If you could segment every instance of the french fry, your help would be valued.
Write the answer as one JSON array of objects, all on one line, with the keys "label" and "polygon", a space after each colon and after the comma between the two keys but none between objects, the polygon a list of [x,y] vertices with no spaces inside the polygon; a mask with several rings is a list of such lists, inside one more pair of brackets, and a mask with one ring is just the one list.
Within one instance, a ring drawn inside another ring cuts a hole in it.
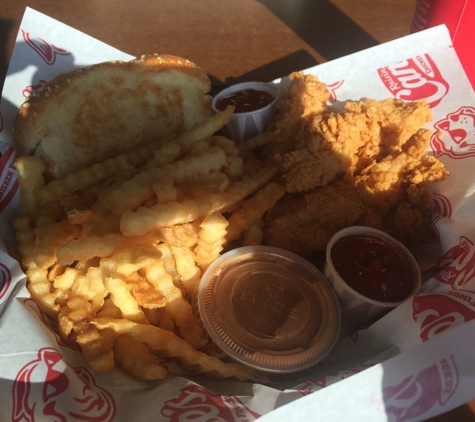
[{"label": "french fry", "polygon": [[195,251],[195,256],[196,262],[199,267],[203,271],[217,258],[223,249],[226,233],[226,229],[229,223],[228,220],[223,217],[221,213],[216,212],[204,218],[200,225],[199,237]]},{"label": "french fry", "polygon": [[150,208],[141,207],[134,212],[130,211],[124,213],[121,218],[120,225],[121,232],[126,236],[140,236],[155,230],[180,224],[188,223],[201,218],[213,212],[222,208],[227,204],[230,203],[229,196],[224,193],[214,192],[209,192],[198,199],[194,200],[190,199],[184,200],[180,203],[176,202],[165,204],[158,204]]},{"label": "french fry", "polygon": [[186,294],[189,300],[192,298],[199,283],[201,276],[201,271],[195,262],[195,254],[188,248],[186,248],[171,246],[171,250],[175,258],[176,266],[177,270],[180,275],[181,281],[185,289]]},{"label": "french fry", "polygon": [[[121,169],[130,165],[135,166],[143,164],[150,156],[156,148],[155,145],[144,145],[126,154],[121,154],[115,157],[93,165],[70,174],[59,180],[52,180],[46,185],[38,189],[37,193],[40,204],[44,204],[58,200],[62,197],[87,188],[97,184],[112,177]],[[177,156],[169,153],[170,147],[162,147],[163,149],[161,156],[164,158],[161,162],[172,161]],[[176,149],[173,145],[171,148]]]},{"label": "french fry", "polygon": [[164,227],[158,230],[155,234],[159,240],[170,245],[181,247],[186,247],[191,248],[197,243],[198,239],[198,234],[199,228],[197,224],[189,223],[177,225],[170,227]]},{"label": "french fry", "polygon": [[171,315],[182,337],[197,349],[203,347],[207,340],[200,325],[195,318],[190,303],[184,298],[180,289],[174,285],[172,276],[166,272],[162,261],[158,261],[146,269],[146,275],[149,282],[155,286],[156,290],[160,292],[166,299],[166,303],[164,306],[165,311]]},{"label": "french fry", "polygon": [[157,167],[161,167],[174,161],[179,158],[181,153],[180,148],[175,142],[169,142],[163,146],[158,150],[154,152],[153,157],[149,159],[146,164],[146,168]]},{"label": "french fry", "polygon": [[79,231],[78,227],[70,224],[67,220],[63,220],[63,221],[49,225],[47,230],[41,230],[41,235],[37,237],[35,244],[35,264],[40,268],[47,268],[57,262],[56,257],[57,250],[62,244],[75,238]]},{"label": "french fry", "polygon": [[18,217],[13,220],[13,225],[16,231],[16,238],[19,252],[21,256],[21,262],[24,268],[29,268],[34,265],[35,255],[35,249],[34,245],[35,235],[32,227],[31,226],[31,219],[28,217]]},{"label": "french fry", "polygon": [[152,245],[158,241],[151,236],[125,236],[121,234],[111,233],[103,236],[89,236],[83,239],[70,239],[58,247],[57,252],[57,263],[64,265],[69,265],[76,261],[86,261],[95,257],[109,257],[116,251],[131,246],[139,244]]},{"label": "french fry", "polygon": [[257,380],[264,381],[266,378],[253,369],[236,364],[225,363],[218,359],[205,354],[195,349],[187,342],[171,332],[152,325],[145,325],[136,323],[123,319],[120,320],[108,318],[96,318],[90,322],[100,331],[108,329],[112,330],[117,337],[124,334],[128,334],[138,341],[145,343],[150,349],[164,357],[173,357],[178,359],[180,363],[186,367],[195,369],[203,373],[212,375],[217,378],[233,378],[244,381],[253,380]]},{"label": "french fry", "polygon": [[238,208],[233,212],[229,218],[229,224],[226,237],[227,242],[237,239],[241,236],[242,232],[250,227],[253,222],[261,218],[267,210],[273,207],[278,200],[285,194],[285,188],[279,184],[273,183],[269,183],[255,194],[249,199],[242,201]]},{"label": "french fry", "polygon": [[119,277],[104,277],[104,285],[110,294],[112,302],[120,309],[122,316],[128,320],[144,324],[148,324],[148,321],[142,309],[140,308],[130,292],[128,287],[126,281]]},{"label": "french fry", "polygon": [[[238,209],[246,210],[244,199],[254,195],[247,206],[256,205],[250,214],[254,220],[270,202],[271,192],[259,194],[277,172],[274,165],[256,160],[252,165],[244,161],[240,151],[233,141],[215,134],[232,116],[232,107],[172,139],[160,140],[156,151],[149,145],[129,154],[113,158],[44,185],[42,177],[32,180],[32,175],[42,176],[43,165],[35,159],[24,161],[25,198],[32,201],[24,206],[24,214],[14,220],[19,248],[28,279],[28,289],[42,311],[56,320],[58,333],[65,342],[79,345],[88,364],[94,371],[103,372],[118,367],[134,378],[145,381],[165,378],[168,372],[160,363],[159,357],[177,359],[184,370],[196,370],[220,378],[233,377],[240,380],[263,380],[256,371],[233,364],[226,364],[199,351],[209,345],[209,338],[193,307],[202,272],[220,255],[227,239],[228,220],[224,215]],[[232,222],[243,233],[252,222],[237,220]],[[267,205],[257,204],[258,199]]]},{"label": "french fry", "polygon": [[142,342],[137,340],[129,334],[125,334],[117,337],[114,342],[113,348],[115,360],[124,372],[136,379],[146,381],[166,378],[168,371],[161,365],[157,356],[153,354],[147,346]]},{"label": "french fry", "polygon": [[264,236],[263,229],[264,222],[262,218],[261,218],[254,221],[248,228],[244,230],[242,238],[242,246],[250,246],[261,245],[263,241]]},{"label": "french fry", "polygon": [[218,112],[207,120],[194,126],[191,130],[183,132],[175,141],[175,142],[183,151],[188,153],[193,143],[205,139],[211,138],[212,135],[220,130],[223,126],[227,124],[231,118],[235,108],[230,106],[223,111]]},{"label": "french fry", "polygon": [[195,156],[191,156],[183,160],[158,168],[152,167],[138,174],[131,179],[125,182],[118,188],[109,193],[105,200],[109,207],[116,213],[121,214],[127,211],[134,210],[141,205],[149,198],[153,195],[152,185],[157,181],[164,178],[170,178],[174,182],[178,182],[186,180],[200,174],[206,174],[214,170],[218,170],[227,165],[227,159],[223,150],[217,147],[213,147]]},{"label": "french fry", "polygon": [[36,303],[43,313],[44,312],[47,316],[56,317],[60,310],[60,306],[55,302],[56,298],[55,292],[53,291],[51,283],[47,278],[47,268],[29,268],[26,272],[29,281],[27,286],[30,293]]},{"label": "french fry", "polygon": [[21,187],[20,192],[20,198],[19,211],[22,216],[27,216],[33,219],[37,216],[40,206],[40,201],[37,193],[38,189],[42,188],[45,182],[43,177],[43,173],[45,169],[44,163],[38,158],[34,156],[24,156],[16,159],[15,165],[17,170],[18,180]]},{"label": "french fry", "polygon": [[77,341],[89,366],[95,371],[100,373],[112,370],[115,366],[114,355],[111,342],[93,327],[90,327],[77,335]]}]

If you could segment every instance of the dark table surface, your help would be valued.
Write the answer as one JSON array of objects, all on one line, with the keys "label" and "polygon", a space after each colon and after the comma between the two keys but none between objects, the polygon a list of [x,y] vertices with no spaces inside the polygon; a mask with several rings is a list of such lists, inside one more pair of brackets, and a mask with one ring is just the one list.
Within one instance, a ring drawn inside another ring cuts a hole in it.
[{"label": "dark table surface", "polygon": [[[26,7],[30,7],[131,55],[137,56],[152,53],[177,55],[195,62],[207,72],[215,88],[237,82],[253,80],[271,80],[294,71],[303,69],[409,34],[415,0],[212,0],[67,0],[0,0],[0,89],[3,84],[19,27]],[[449,421],[475,421],[475,400],[431,420],[436,422]]]}]

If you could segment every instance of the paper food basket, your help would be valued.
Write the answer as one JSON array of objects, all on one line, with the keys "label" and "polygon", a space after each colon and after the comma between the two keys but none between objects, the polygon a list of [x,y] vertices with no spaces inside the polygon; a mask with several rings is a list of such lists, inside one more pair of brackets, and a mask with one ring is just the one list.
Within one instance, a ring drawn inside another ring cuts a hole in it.
[{"label": "paper food basket", "polygon": [[215,380],[205,377],[189,379],[173,376],[159,382],[147,383],[138,382],[118,371],[104,374],[93,373],[87,366],[80,352],[67,348],[49,327],[25,287],[25,278],[15,256],[14,234],[10,224],[18,205],[18,193],[11,128],[17,108],[42,82],[77,67],[113,59],[128,60],[132,57],[31,9],[26,10],[16,42],[3,92],[0,112],[0,197],[2,250],[0,256],[0,421],[7,421],[216,421],[273,421],[332,420],[399,421],[422,420],[457,407],[475,397],[475,110],[475,96],[453,48],[446,28],[442,26],[424,31],[306,70],[327,84],[334,104],[349,99],[396,97],[405,100],[428,99],[435,117],[428,127],[443,133],[442,139],[434,137],[430,148],[452,174],[449,179],[435,186],[435,210],[433,232],[415,251],[423,272],[431,271],[432,277],[424,284],[421,292],[371,326],[340,342],[324,362],[309,373],[308,378],[283,387]]}]

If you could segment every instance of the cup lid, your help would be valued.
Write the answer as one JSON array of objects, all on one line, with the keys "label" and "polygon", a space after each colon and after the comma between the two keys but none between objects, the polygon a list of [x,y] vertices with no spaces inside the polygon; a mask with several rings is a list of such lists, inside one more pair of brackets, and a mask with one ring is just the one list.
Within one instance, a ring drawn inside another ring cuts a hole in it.
[{"label": "cup lid", "polygon": [[263,246],[251,246],[234,249],[221,256],[204,273],[199,287],[198,300],[199,312],[205,327],[211,338],[220,349],[234,360],[263,371],[281,373],[301,371],[315,365],[326,356],[335,344],[339,336],[341,321],[340,310],[337,298],[330,284],[317,268],[299,256],[278,248]]}]

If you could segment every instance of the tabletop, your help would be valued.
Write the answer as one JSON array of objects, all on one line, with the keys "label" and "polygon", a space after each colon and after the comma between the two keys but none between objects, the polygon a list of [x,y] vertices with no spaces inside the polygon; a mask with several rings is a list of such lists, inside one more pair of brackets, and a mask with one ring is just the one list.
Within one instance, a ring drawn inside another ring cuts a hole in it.
[{"label": "tabletop", "polygon": [[[186,58],[197,64],[207,72],[215,90],[232,83],[254,80],[271,80],[294,71],[304,69],[409,34],[416,0],[287,0],[153,0],[116,0],[112,1],[96,0],[1,0],[0,13],[0,90],[3,84],[16,37],[25,8],[30,7],[129,54],[136,56],[149,53],[170,54]],[[475,421],[475,399],[467,404],[430,420],[436,422],[460,420]]]}]

